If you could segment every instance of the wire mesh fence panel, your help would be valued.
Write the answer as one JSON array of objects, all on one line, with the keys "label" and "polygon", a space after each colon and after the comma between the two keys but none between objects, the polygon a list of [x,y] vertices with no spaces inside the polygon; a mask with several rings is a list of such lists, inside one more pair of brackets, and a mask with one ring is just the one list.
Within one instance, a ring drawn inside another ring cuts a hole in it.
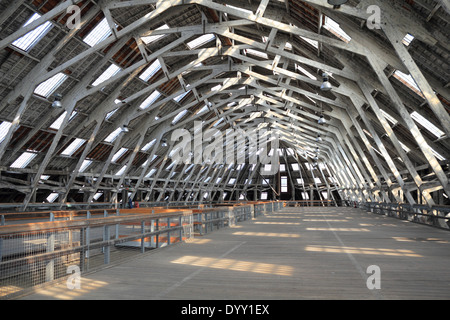
[{"label": "wire mesh fence panel", "polygon": [[0,226],[0,299],[10,299],[22,294],[31,288],[67,278],[77,269],[81,273],[94,271],[107,265],[121,262],[151,250],[194,239],[194,235],[210,232],[225,227],[231,226],[240,221],[251,219],[253,206],[228,206],[217,208],[203,208],[195,210],[157,210],[153,208],[130,210],[103,210],[66,213],[62,212],[36,224],[33,218],[30,223],[8,221],[9,225]]}]

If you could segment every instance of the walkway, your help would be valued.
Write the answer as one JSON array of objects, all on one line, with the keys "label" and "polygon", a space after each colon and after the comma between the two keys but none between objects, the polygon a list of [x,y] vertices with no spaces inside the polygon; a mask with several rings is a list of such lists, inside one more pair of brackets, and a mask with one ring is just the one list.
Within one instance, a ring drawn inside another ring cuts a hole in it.
[{"label": "walkway", "polygon": [[[298,207],[284,209],[279,212],[241,223],[232,228],[225,228],[197,238],[191,242],[156,250],[120,265],[81,277],[81,289],[69,290],[65,283],[55,287],[42,289],[24,299],[116,299],[125,300],[156,299],[251,300],[264,299],[279,300],[322,299],[450,299],[450,232],[368,213],[355,208]],[[368,290],[368,284],[381,284],[381,289]],[[374,269],[368,270],[368,266],[377,266],[380,270]]]}]

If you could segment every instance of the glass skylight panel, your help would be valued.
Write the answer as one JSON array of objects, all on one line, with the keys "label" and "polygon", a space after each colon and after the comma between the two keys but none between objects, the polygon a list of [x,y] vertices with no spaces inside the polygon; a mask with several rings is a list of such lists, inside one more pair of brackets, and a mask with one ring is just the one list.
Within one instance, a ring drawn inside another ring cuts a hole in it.
[{"label": "glass skylight panel", "polygon": [[47,98],[54,92],[55,92],[58,87],[69,77],[63,73],[59,73],[54,76],[40,84],[35,90],[34,93],[40,96]]},{"label": "glass skylight panel", "polygon": [[[141,37],[142,41],[146,44],[149,44],[158,40],[168,35],[164,34],[161,34],[163,35],[157,35],[151,36]],[[169,26],[166,24],[162,26],[154,30],[162,30],[169,29]]]},{"label": "glass skylight panel", "polygon": [[103,73],[103,74],[91,85],[95,87],[111,78],[119,72],[122,69],[114,64],[110,64],[112,65],[106,70]]},{"label": "glass skylight panel", "polygon": [[257,50],[251,49],[246,49],[246,53],[249,54],[265,59],[268,59],[268,55],[265,53]]},{"label": "glass skylight panel", "polygon": [[145,167],[150,161],[150,163],[154,161],[158,156],[157,155],[153,155],[152,159],[147,159],[142,165],[142,167]]},{"label": "glass skylight panel", "polygon": [[122,175],[125,171],[127,168],[127,166],[125,165],[115,174],[118,176]]},{"label": "glass skylight panel", "polygon": [[[59,130],[65,117],[67,113],[67,111],[66,111],[49,127],[56,130]],[[68,121],[70,122],[77,114],[77,112],[75,111],[73,112],[72,112],[71,116]]]},{"label": "glass skylight panel", "polygon": [[156,139],[153,139],[153,140],[146,144],[141,150],[142,151],[147,151],[156,143]]},{"label": "glass skylight panel", "polygon": [[45,199],[49,202],[47,203],[52,203],[58,198],[59,194],[57,193],[52,193]]},{"label": "glass skylight panel", "polygon": [[[52,23],[48,21],[35,29],[31,31],[22,37],[14,41],[12,45],[24,51],[28,51],[38,42],[39,42],[52,27]],[[36,13],[23,25],[23,28],[27,26],[41,17],[42,16]]]},{"label": "glass skylight panel", "polygon": [[206,105],[195,114],[200,114],[208,110],[209,109],[207,105]]},{"label": "glass skylight panel", "polygon": [[71,156],[84,144],[86,140],[77,138],[60,154],[67,156]]},{"label": "glass skylight panel", "polygon": [[121,148],[113,157],[111,161],[114,162],[116,162],[124,153],[128,151],[128,149],[126,148]]},{"label": "glass skylight panel", "polygon": [[100,23],[98,23],[96,27],[85,37],[83,41],[92,47],[109,37],[112,33],[112,31],[105,17]]},{"label": "glass skylight panel", "polygon": [[175,98],[174,97],[174,102],[175,100],[178,104],[191,90],[188,91],[181,94]]},{"label": "glass skylight panel", "polygon": [[313,47],[318,48],[318,41],[314,40],[304,37],[300,36],[303,40],[312,45]]},{"label": "glass skylight panel", "polygon": [[311,79],[316,80],[317,80],[317,77],[316,77],[309,72],[305,69],[299,65],[297,64],[295,64],[296,69],[298,70],[305,75]]},{"label": "glass skylight panel", "polygon": [[433,149],[433,148],[430,147],[431,150],[435,157],[440,161],[444,161],[447,159],[444,157]]},{"label": "glass skylight panel", "polygon": [[120,128],[118,128],[110,134],[105,140],[107,142],[111,143],[115,141],[118,136],[122,131],[122,129]]},{"label": "glass skylight panel", "polygon": [[442,131],[425,118],[415,111],[411,114],[411,116],[412,118],[427,130],[437,137],[438,138],[442,137],[444,134],[444,132]]},{"label": "glass skylight panel", "polygon": [[225,118],[221,118],[215,122],[213,126],[213,127],[217,127],[224,119]]},{"label": "glass skylight panel", "polygon": [[314,179],[315,183],[321,183],[321,182],[320,178],[316,177]]},{"label": "glass skylight panel", "polygon": [[262,192],[261,195],[261,200],[267,200],[268,198],[268,193],[266,192]]},{"label": "glass skylight panel", "polygon": [[12,124],[12,123],[5,121],[1,123],[0,128],[0,144],[2,143],[6,136]]},{"label": "glass skylight panel", "polygon": [[35,153],[25,152],[9,167],[14,168],[24,168],[38,155]]},{"label": "glass skylight panel", "polygon": [[215,35],[213,34],[205,34],[187,43],[187,47],[188,46],[190,50],[192,50],[201,46],[215,39]]},{"label": "glass skylight panel", "polygon": [[295,171],[299,171],[299,169],[300,169],[298,164],[294,163],[292,164],[291,165],[293,170]]},{"label": "glass skylight panel", "polygon": [[403,44],[407,46],[409,46],[414,39],[415,37],[408,33],[404,38],[402,41]]},{"label": "glass skylight panel", "polygon": [[161,93],[155,90],[140,106],[140,109],[144,110],[151,106],[161,95]]},{"label": "glass skylight panel", "polygon": [[420,96],[423,97],[423,95],[412,76],[410,74],[408,75],[398,70],[396,72],[395,70],[394,77],[397,78],[399,80]]},{"label": "glass skylight panel", "polygon": [[91,164],[93,162],[90,160],[84,160],[79,170],[80,173],[84,172]]},{"label": "glass skylight panel", "polygon": [[384,110],[380,109],[385,118],[394,125],[395,125],[399,122],[396,120],[386,112]]},{"label": "glass skylight panel", "polygon": [[147,178],[151,177],[157,170],[155,169],[151,169],[149,173],[145,176]]},{"label": "glass skylight panel", "polygon": [[99,192],[97,193],[93,196],[94,201],[95,200],[97,200],[104,194],[100,192]]},{"label": "glass skylight panel", "polygon": [[231,8],[244,12],[249,14],[253,14],[253,12],[251,10],[245,9],[238,7],[237,7],[230,5],[227,4],[226,6],[230,8]]},{"label": "glass skylight panel", "polygon": [[399,141],[400,144],[403,150],[408,153],[409,152],[411,151],[408,147],[401,142]]},{"label": "glass skylight panel", "polygon": [[174,119],[172,122],[173,125],[177,123],[179,121],[185,116],[188,111],[189,110],[184,110],[178,114]]},{"label": "glass skylight panel", "polygon": [[211,91],[217,91],[221,89],[222,85],[218,84],[220,85],[217,85],[211,88]]},{"label": "glass skylight panel", "polygon": [[160,70],[161,68],[161,66],[159,60],[157,59],[141,74],[140,79],[144,81],[148,81],[152,76],[156,74],[156,72]]},{"label": "glass skylight panel", "polygon": [[326,29],[341,39],[345,42],[349,42],[351,39],[351,37],[342,29],[341,29],[340,25],[333,20],[328,17],[325,17],[324,29],[325,28]]},{"label": "glass skylight panel", "polygon": [[298,184],[303,184],[304,182],[302,178],[298,178],[296,179]]},{"label": "glass skylight panel", "polygon": [[235,178],[230,178],[229,182],[227,183],[229,184],[233,184],[237,181],[236,180]]}]

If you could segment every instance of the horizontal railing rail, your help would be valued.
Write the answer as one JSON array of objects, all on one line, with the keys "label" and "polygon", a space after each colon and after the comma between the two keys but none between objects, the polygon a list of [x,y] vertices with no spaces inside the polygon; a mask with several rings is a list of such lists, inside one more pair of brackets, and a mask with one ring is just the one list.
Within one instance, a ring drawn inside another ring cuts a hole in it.
[{"label": "horizontal railing rail", "polygon": [[154,206],[129,209],[74,210],[66,211],[24,212],[0,213],[3,222],[0,228],[0,299],[8,299],[20,295],[38,285],[47,285],[67,277],[67,270],[74,267],[82,273],[94,271],[105,266],[146,252],[146,251],[193,239],[195,233],[203,235],[217,229],[232,226],[240,222],[250,220],[262,215],[277,211],[285,206],[284,202],[256,202],[241,204],[232,202],[222,203],[215,207],[200,205],[188,209],[184,206],[171,208]]},{"label": "horizontal railing rail", "polygon": [[91,271],[104,266],[145,252],[149,249],[154,249],[193,238],[193,220],[191,211],[178,212],[145,214],[124,214],[120,216],[111,216],[78,220],[52,221],[10,225],[0,227],[0,299],[6,299],[16,296],[37,285],[48,283],[66,277],[68,267],[74,267],[83,272]]},{"label": "horizontal railing rail", "polygon": [[395,203],[367,202],[362,203],[358,203],[358,207],[362,208],[366,211],[381,215],[383,215],[413,222],[427,225],[443,229],[450,230],[450,206],[436,205],[431,206],[418,204],[413,205],[404,203],[399,204]]}]

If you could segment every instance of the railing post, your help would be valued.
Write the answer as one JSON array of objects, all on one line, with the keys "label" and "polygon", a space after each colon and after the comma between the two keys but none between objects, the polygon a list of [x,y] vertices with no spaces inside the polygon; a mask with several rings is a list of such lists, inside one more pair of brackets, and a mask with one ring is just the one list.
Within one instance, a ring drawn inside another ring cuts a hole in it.
[{"label": "railing post", "polygon": [[145,253],[145,235],[144,237],[145,231],[145,220],[144,220],[142,221],[141,222],[141,236],[142,234],[141,241],[141,253]]},{"label": "railing post", "polygon": [[[47,282],[55,280],[54,279],[54,259],[52,259],[47,263],[46,268],[46,280]],[[54,252],[55,246],[55,236],[54,232],[50,232],[47,236],[47,246],[46,251],[47,253]]]},{"label": "railing post", "polygon": [[171,244],[170,233],[170,217],[168,217],[167,220],[167,225],[168,229],[167,234],[168,242],[167,240],[167,245],[170,245]]}]

